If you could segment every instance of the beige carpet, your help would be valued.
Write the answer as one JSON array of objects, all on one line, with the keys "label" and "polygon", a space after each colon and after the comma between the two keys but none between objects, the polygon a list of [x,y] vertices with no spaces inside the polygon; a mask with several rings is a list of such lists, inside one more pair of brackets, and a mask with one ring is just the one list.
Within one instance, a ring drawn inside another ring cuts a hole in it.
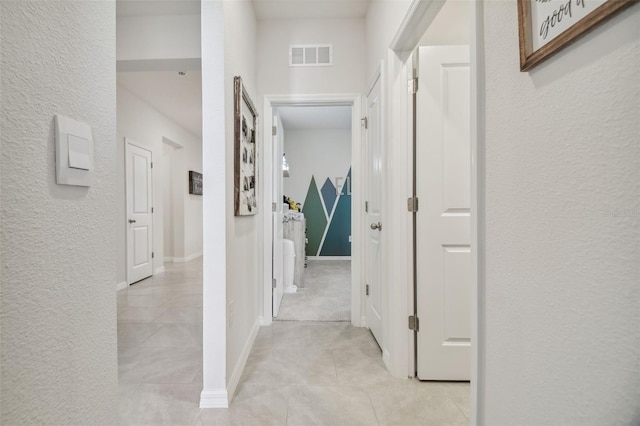
[{"label": "beige carpet", "polygon": [[305,288],[298,288],[298,293],[284,295],[277,320],[308,321],[350,321],[351,287],[351,260],[310,260],[304,274]]}]

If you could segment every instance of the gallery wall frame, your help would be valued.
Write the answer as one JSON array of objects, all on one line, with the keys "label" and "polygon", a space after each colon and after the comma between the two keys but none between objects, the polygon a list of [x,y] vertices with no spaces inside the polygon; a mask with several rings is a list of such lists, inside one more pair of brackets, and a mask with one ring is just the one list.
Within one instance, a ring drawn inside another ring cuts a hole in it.
[{"label": "gallery wall frame", "polygon": [[258,158],[257,131],[258,112],[251,100],[240,76],[235,76],[234,81],[234,154],[235,161],[234,172],[234,216],[248,216],[258,214],[258,173],[257,162]]},{"label": "gallery wall frame", "polygon": [[517,0],[518,12],[520,60],[520,70],[524,72],[530,70],[556,53],[574,42],[604,22],[625,9],[639,2],[640,0]]}]

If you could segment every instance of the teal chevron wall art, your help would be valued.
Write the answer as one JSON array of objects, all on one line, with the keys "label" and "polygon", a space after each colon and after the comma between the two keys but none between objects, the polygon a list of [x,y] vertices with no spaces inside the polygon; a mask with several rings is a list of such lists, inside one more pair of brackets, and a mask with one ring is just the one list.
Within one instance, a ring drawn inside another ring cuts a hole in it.
[{"label": "teal chevron wall art", "polygon": [[345,178],[340,180],[345,183],[339,187],[339,191],[330,179],[326,179],[320,190],[317,185],[315,176],[312,176],[303,206],[306,222],[308,243],[306,254],[310,256],[351,256],[351,244],[349,240],[351,233],[351,168]]}]

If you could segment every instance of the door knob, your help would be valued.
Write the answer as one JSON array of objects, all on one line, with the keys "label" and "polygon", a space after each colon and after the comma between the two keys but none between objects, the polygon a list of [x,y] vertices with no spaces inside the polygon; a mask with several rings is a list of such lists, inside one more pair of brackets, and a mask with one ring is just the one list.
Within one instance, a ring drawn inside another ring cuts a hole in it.
[{"label": "door knob", "polygon": [[130,224],[135,223],[136,223],[136,220],[132,219],[129,219],[128,221]]},{"label": "door knob", "polygon": [[372,230],[380,230],[382,229],[382,225],[381,222],[377,222],[379,223],[372,223],[370,226]]}]

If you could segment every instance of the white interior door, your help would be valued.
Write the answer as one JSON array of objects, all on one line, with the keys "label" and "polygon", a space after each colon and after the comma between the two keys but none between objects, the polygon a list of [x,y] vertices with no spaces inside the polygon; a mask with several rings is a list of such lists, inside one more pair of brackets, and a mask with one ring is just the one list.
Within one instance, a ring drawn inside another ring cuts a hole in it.
[{"label": "white interior door", "polygon": [[273,299],[273,317],[277,317],[284,292],[283,267],[283,236],[284,232],[283,225],[284,212],[283,203],[283,165],[284,135],[282,122],[276,110],[274,110],[273,122],[273,126],[276,130],[272,138],[273,148],[273,186],[272,202],[275,207],[272,214],[273,218],[273,252]]},{"label": "white interior door", "polygon": [[443,46],[439,47],[421,47],[419,53],[419,87],[417,97],[417,169],[417,193],[420,203],[417,215],[417,307],[420,324],[417,343],[418,355],[417,367],[418,377],[423,380],[469,380],[471,360],[470,346],[471,326],[470,186],[470,81],[469,50],[468,46]]},{"label": "white interior door", "polygon": [[382,203],[383,156],[382,131],[381,78],[378,78],[369,93],[367,98],[366,155],[365,167],[367,178],[365,182],[365,233],[366,237],[365,278],[367,287],[366,310],[367,324],[380,346],[383,347],[382,334],[382,296],[381,292],[382,282]]},{"label": "white interior door", "polygon": [[127,245],[128,279],[129,285],[152,275],[153,267],[152,237],[153,233],[152,202],[152,154],[150,150],[141,147],[127,138],[125,142],[126,146],[126,194],[127,227]]}]

